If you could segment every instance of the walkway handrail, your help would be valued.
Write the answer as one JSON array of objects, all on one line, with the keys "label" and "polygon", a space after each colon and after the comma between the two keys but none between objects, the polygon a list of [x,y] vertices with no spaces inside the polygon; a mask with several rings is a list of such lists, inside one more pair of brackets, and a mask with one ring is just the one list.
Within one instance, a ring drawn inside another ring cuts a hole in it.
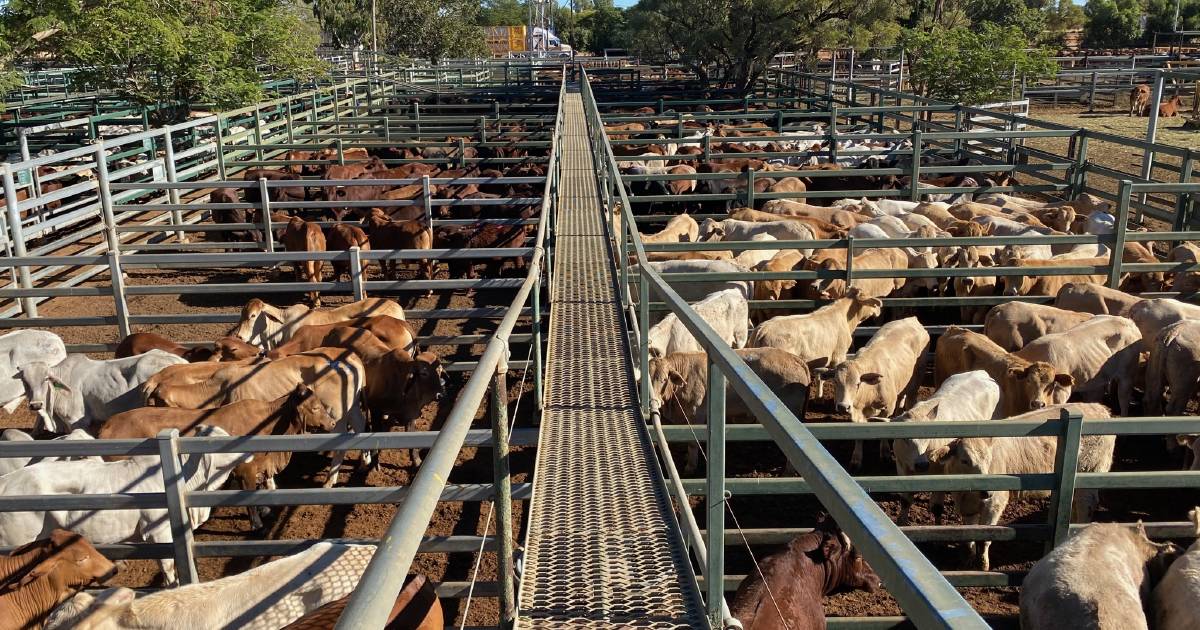
[{"label": "walkway handrail", "polygon": [[[636,228],[631,209],[588,82],[586,70],[581,68],[585,107],[598,144],[602,145],[605,181],[614,185],[620,200],[621,219],[617,253],[623,277],[622,290],[629,285],[625,251],[626,237],[632,244],[641,278],[639,325],[647,326],[648,289],[652,287],[703,347],[709,359],[708,398],[710,427],[716,427],[718,441],[710,444],[709,491],[724,484],[713,484],[714,473],[724,476],[723,463],[725,378],[756,418],[762,422],[795,469],[806,479],[823,505],[856,544],[911,619],[921,628],[989,628],[985,622],[789,409],[650,266]],[[716,520],[710,510],[708,537],[710,544],[706,577],[710,620],[719,615],[723,579],[715,579],[714,572],[724,578],[723,555],[723,520],[724,501],[716,500]],[[643,407],[648,406],[648,359],[644,342],[639,350],[641,366]],[[713,496],[707,496],[707,506],[714,506]]]},{"label": "walkway handrail", "polygon": [[[552,145],[534,252],[525,280],[478,362],[478,367],[467,382],[413,481],[408,496],[399,508],[336,626],[337,630],[355,630],[384,627],[393,604],[403,585],[424,534],[479,407],[495,374],[508,369],[508,338],[541,273],[546,233],[551,207],[558,143]],[[559,113],[555,123],[556,138],[561,129],[562,103],[565,86],[565,77],[559,95]]]}]

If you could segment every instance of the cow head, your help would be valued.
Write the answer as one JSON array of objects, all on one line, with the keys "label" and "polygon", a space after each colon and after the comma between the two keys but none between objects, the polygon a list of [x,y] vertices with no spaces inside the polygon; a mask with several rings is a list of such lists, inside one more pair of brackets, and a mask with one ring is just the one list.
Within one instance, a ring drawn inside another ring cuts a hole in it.
[{"label": "cow head", "polygon": [[[843,278],[829,277],[817,279],[812,288],[817,299],[830,300],[848,296],[847,282]],[[845,271],[845,263],[831,258],[827,258],[818,265],[818,270],[828,272]]]},{"label": "cow head", "polygon": [[820,537],[816,547],[807,554],[814,563],[825,568],[825,582],[823,588],[824,594],[832,594],[857,590],[876,592],[881,586],[880,579],[848,537],[831,518],[825,517],[818,522],[811,535]]},{"label": "cow head", "polygon": [[865,410],[856,405],[856,401],[864,398],[869,400],[879,398],[870,394],[882,384],[885,377],[879,373],[871,372],[863,372],[855,361],[846,361],[836,366],[831,370],[821,373],[821,378],[833,380],[835,389],[834,400],[835,408],[839,413],[848,414],[852,422],[865,422],[866,418],[864,414]]},{"label": "cow head", "polygon": [[439,356],[430,352],[421,352],[410,360],[404,350],[393,350],[387,356],[390,363],[395,366],[394,372],[398,379],[385,395],[399,404],[394,406],[402,420],[406,422],[418,417],[426,404],[441,399],[445,394],[446,381],[444,369]]},{"label": "cow head", "polygon": [[136,598],[136,593],[128,588],[121,587],[103,590],[94,595],[86,592],[79,592],[55,609],[46,620],[46,628],[73,628],[77,630],[113,630],[124,625],[123,618],[131,612],[131,606]]},{"label": "cow head", "polygon": [[1008,368],[1002,390],[1007,401],[1005,412],[1014,415],[1056,404],[1060,404],[1066,402],[1075,383],[1072,375],[1059,373],[1051,364],[1042,362],[1023,365],[1013,365]]},{"label": "cow head", "polygon": [[725,233],[725,228],[721,223],[709,218],[702,223],[699,230],[699,242],[714,241],[720,241],[724,239]]},{"label": "cow head", "polygon": [[[893,440],[893,450],[896,463],[906,469],[922,473],[928,472],[932,463],[936,463],[946,456],[948,449],[942,440],[926,438],[898,438]],[[936,420],[940,401],[936,400],[921,401],[912,406],[909,410],[893,419],[892,422],[923,422]],[[870,418],[874,421],[878,418]]]},{"label": "cow head", "polygon": [[338,421],[332,417],[324,405],[307,384],[302,383],[297,385],[289,395],[284,408],[294,409],[295,415],[293,422],[295,429],[301,433],[306,433],[311,430],[323,432],[331,432]]},{"label": "cow head", "polygon": [[61,434],[70,432],[74,423],[82,419],[85,411],[82,396],[55,374],[50,366],[43,362],[30,362],[21,369],[19,376],[23,384],[30,409],[36,414],[40,426],[43,430]]}]

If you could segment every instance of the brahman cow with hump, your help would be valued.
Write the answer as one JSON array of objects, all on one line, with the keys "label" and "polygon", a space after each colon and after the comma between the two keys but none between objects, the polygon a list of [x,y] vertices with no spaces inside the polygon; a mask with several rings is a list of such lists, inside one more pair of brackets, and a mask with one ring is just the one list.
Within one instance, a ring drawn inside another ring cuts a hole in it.
[{"label": "brahman cow with hump", "polygon": [[[186,383],[158,382],[142,387],[143,398],[149,406],[176,407],[187,409],[210,409],[241,400],[275,400],[291,392],[299,382],[308,385],[337,423],[335,431],[366,431],[366,419],[359,403],[359,394],[367,384],[367,372],[362,360],[348,350],[336,348],[320,348],[313,351],[263,363],[249,364],[230,364],[199,382]],[[324,487],[333,487],[346,452],[336,451]],[[359,461],[365,465],[371,465],[369,453]]]},{"label": "brahman cow with hump", "polygon": [[162,350],[183,358],[189,362],[196,362],[216,360],[214,348],[199,346],[189,348],[158,334],[150,332],[139,332],[130,334],[123,339],[115,350],[115,358],[125,358],[139,355],[154,349]]},{"label": "brahman cow with hump", "polygon": [[1128,317],[1134,321],[1142,335],[1142,351],[1148,351],[1152,350],[1155,338],[1161,330],[1172,324],[1185,319],[1200,319],[1200,306],[1195,305],[1169,298],[1145,299],[1131,308]]},{"label": "brahman cow with hump", "polygon": [[389,349],[403,349],[410,357],[417,352],[416,336],[407,321],[384,315],[370,317],[351,319],[329,324],[303,326],[286,342],[267,352],[265,356],[272,360],[322,347],[349,347],[334,340],[335,331],[342,328],[365,331],[381,342]]},{"label": "brahman cow with hump", "polygon": [[[1055,469],[1057,438],[1052,436],[1032,437],[978,437],[957,439],[952,444],[942,472],[948,474],[1004,475],[1027,474],[1051,474]],[[996,525],[1000,520],[1011,498],[1021,499],[1050,496],[1048,491],[966,491],[951,493],[964,525]],[[1086,435],[1081,438],[1077,472],[1107,472],[1111,469],[1115,435]],[[1053,405],[1011,417],[1010,420],[1046,420],[1059,418],[1063,411],[1078,413],[1088,419],[1107,418],[1112,415],[1104,405],[1092,403],[1070,403],[1061,405]],[[1072,506],[1072,521],[1088,522],[1099,502],[1098,490],[1076,490]],[[977,555],[975,542],[968,544],[968,550],[985,571],[990,570],[989,550],[991,541],[983,541]]]},{"label": "brahman cow with hump", "polygon": [[[659,410],[665,421],[676,424],[706,423],[707,409],[704,403],[707,390],[707,355],[702,352],[672,353],[649,359],[651,408]],[[804,418],[811,377],[807,364],[796,356],[776,348],[747,348],[734,351],[764,382],[798,418]],[[754,417],[733,389],[727,387],[727,416],[732,421],[754,422]],[[698,463],[698,450],[689,445],[686,471],[695,471]]]},{"label": "brahman cow with hump", "polygon": [[939,386],[952,375],[980,369],[985,371],[1001,386],[1001,410],[1004,415],[1009,416],[1063,402],[1069,398],[1075,380],[1070,374],[1059,372],[1055,366],[1042,362],[1031,362],[1007,352],[985,336],[952,325],[938,340],[935,350],[935,384]]},{"label": "brahman cow with hump", "polygon": [[238,325],[229,334],[243,341],[256,345],[265,350],[270,350],[291,338],[302,326],[329,324],[354,319],[385,315],[404,320],[405,316],[402,308],[392,300],[383,298],[368,298],[328,310],[315,310],[305,305],[299,304],[284,308],[274,307],[255,297],[243,307]]},{"label": "brahman cow with hump", "polygon": [[1031,363],[1043,362],[1054,366],[1059,373],[1069,374],[1073,378],[1072,394],[1085,401],[1100,403],[1112,383],[1116,383],[1118,403],[1121,415],[1128,416],[1137,377],[1141,336],[1135,324],[1127,318],[1111,315],[1098,315],[1064,332],[1045,335],[1012,354]]},{"label": "brahman cow with hump", "polygon": [[52,332],[37,330],[21,330],[0,335],[0,404],[7,413],[13,413],[26,396],[26,388],[20,374],[27,364],[36,362],[46,365],[56,365],[67,357],[65,346],[61,338]]},{"label": "brahman cow with hump", "polygon": [[[32,464],[53,461],[64,461],[87,460],[100,461],[100,457],[88,456],[46,456],[36,457],[19,456],[15,457],[0,457],[0,476]],[[0,441],[16,442],[14,441],[31,442],[35,439],[27,433],[17,429],[5,429],[0,435]],[[67,434],[53,439],[55,440],[93,440],[93,436],[84,429],[76,429]]]},{"label": "brahman cow with hump", "polygon": [[[890,422],[980,421],[994,418],[999,406],[1000,387],[985,371],[977,370],[950,376],[927,400],[915,403],[905,412],[891,419]],[[917,438],[895,438],[892,443],[897,474],[903,476],[941,472],[953,438]],[[944,511],[944,492],[933,492],[930,501],[930,509],[937,523],[941,523]],[[911,493],[902,493],[901,498],[901,511],[897,522],[903,526],[908,523],[913,497]],[[871,418],[886,422],[888,418]]]},{"label": "brahman cow with hump", "polygon": [[[136,456],[120,462],[72,461],[45,462],[20,469],[0,478],[0,496],[37,495],[67,495],[137,493],[164,493],[164,485],[159,456]],[[167,544],[172,542],[170,522],[165,505],[161,507],[99,511],[94,509],[0,512],[0,546],[22,545],[47,535],[52,529],[66,527],[98,544],[122,543],[136,540]],[[182,469],[185,492],[213,491],[220,488],[237,465],[251,461],[253,456],[247,453],[212,453],[184,455]],[[194,529],[208,520],[211,508],[191,507],[188,512]],[[199,427],[196,435],[203,437],[227,437],[227,433],[218,427]],[[161,565],[168,584],[175,582],[174,559],[162,559]]]},{"label": "brahman cow with hump", "polygon": [[[839,364],[845,360],[853,339],[853,331],[864,321],[881,313],[882,300],[864,295],[857,288],[852,288],[846,297],[806,314],[775,317],[760,324],[752,330],[747,343],[747,347],[773,347],[788,351],[807,363],[814,370]],[[822,395],[822,388],[819,384],[818,396]]]},{"label": "brahman cow with hump", "polygon": [[[1152,589],[1178,555],[1178,548],[1171,543],[1157,544],[1150,541],[1140,521],[1134,529],[1118,523],[1093,523],[1038,561],[1026,577],[1020,590],[1020,621],[1022,630],[1106,629],[1117,630],[1147,630],[1149,626],[1144,609],[1148,603]],[[1193,607],[1197,604],[1192,600],[1187,606]]]},{"label": "brahman cow with hump", "polygon": [[1113,315],[1128,316],[1132,308],[1144,299],[1100,284],[1088,283],[1069,283],[1062,286],[1055,298],[1054,306],[1061,309],[1099,315]]},{"label": "brahman cow with hump", "polygon": [[185,359],[160,350],[152,350],[147,353],[126,358],[102,361],[92,359],[82,354],[73,354],[52,367],[38,361],[28,364],[21,372],[31,410],[36,413],[43,429],[57,433],[67,433],[76,428],[90,428],[94,422],[108,419],[111,415],[140,406],[143,399],[137,390],[145,381],[169,365],[188,364]]},{"label": "brahman cow with hump", "polygon": [[[321,403],[306,385],[300,384],[291,392],[272,401],[244,400],[213,409],[193,410],[176,408],[144,407],[115,415],[106,422],[98,434],[99,439],[115,439],[154,438],[164,429],[175,428],[182,434],[188,434],[202,424],[219,427],[234,436],[260,435],[291,435],[331,431],[336,423]],[[267,489],[276,490],[274,478],[290,461],[292,453],[288,450],[266,453],[254,453],[253,461],[239,465],[233,474],[245,491],[258,489],[260,477]],[[247,506],[251,525],[258,531],[263,525],[257,507]],[[112,461],[120,458],[109,455],[108,460]]]},{"label": "brahman cow with hump", "polygon": [[[735,349],[745,347],[748,334],[749,320],[749,309],[747,299],[736,289],[727,289],[709,295],[704,299],[691,305],[693,312],[702,319],[728,344]],[[679,352],[700,352],[704,349],[674,313],[670,313],[648,330],[647,347],[651,357],[660,357]]]},{"label": "brahman cow with hump", "polygon": [[1021,349],[1027,344],[1046,335],[1067,331],[1092,318],[1092,314],[1066,310],[1052,306],[1023,302],[1008,302],[993,307],[988,311],[984,324],[984,334],[1003,349],[1010,352]]},{"label": "brahman cow with hump", "polygon": [[699,224],[688,214],[684,213],[671,218],[663,229],[656,233],[652,234],[641,233],[640,236],[644,244],[655,243],[695,242],[699,240]]},{"label": "brahman cow with hump", "polygon": [[[925,364],[924,357],[931,338],[915,316],[884,324],[864,347],[851,359],[843,361],[820,373],[821,378],[833,380],[835,409],[840,413],[847,414],[852,422],[861,423],[874,416],[888,417],[916,402],[918,389]],[[850,464],[852,468],[860,468],[862,461],[862,440],[856,440]]]},{"label": "brahman cow with hump", "polygon": [[740,584],[730,605],[730,613],[740,621],[744,630],[825,630],[826,622],[822,601],[824,596],[854,590],[874,592],[880,588],[881,581],[850,540],[829,517],[818,522],[814,531],[797,536],[781,551],[758,562],[759,571],[751,572]]},{"label": "brahman cow with hump", "polygon": [[[663,279],[684,299],[690,302],[701,300],[713,293],[729,289],[736,289],[749,300],[753,292],[753,282],[749,280],[732,280],[673,282],[671,277],[665,274],[684,273],[744,273],[750,271],[729,261],[719,260],[670,260],[672,261],[649,262],[648,266],[657,272],[664,275]],[[629,268],[629,275],[635,277],[640,274],[640,265],[634,265]]]},{"label": "brahman cow with hump", "polygon": [[80,593],[62,605],[47,621],[47,629],[87,628],[98,630],[130,630],[146,628],[276,630],[323,606],[352,592],[375,552],[376,546],[323,542],[316,543],[302,551],[220,579],[154,592],[140,597],[128,588],[107,589],[96,593]]}]

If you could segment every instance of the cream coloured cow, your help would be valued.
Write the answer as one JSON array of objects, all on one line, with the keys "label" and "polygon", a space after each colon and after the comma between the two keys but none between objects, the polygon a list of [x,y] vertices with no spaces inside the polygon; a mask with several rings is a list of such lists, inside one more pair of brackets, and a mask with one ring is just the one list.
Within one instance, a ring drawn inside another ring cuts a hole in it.
[{"label": "cream coloured cow", "polygon": [[983,335],[953,326],[939,337],[935,351],[935,383],[939,386],[952,375],[979,369],[986,371],[1001,386],[1001,408],[1003,415],[1013,415],[1068,401],[1074,381],[1074,377],[1045,362],[1032,362],[1008,352]]},{"label": "cream coloured cow", "polygon": [[1012,352],[1045,335],[1066,331],[1094,317],[1091,313],[1077,312],[1046,305],[1023,302],[1009,302],[994,306],[988,312],[984,322],[984,334],[1003,349]]},{"label": "cream coloured cow", "polygon": [[392,300],[384,298],[368,298],[333,309],[320,310],[299,304],[284,308],[276,307],[254,297],[243,307],[239,323],[230,334],[242,341],[256,345],[265,350],[270,350],[286,341],[303,326],[331,324],[352,319],[386,315],[401,320],[405,319],[404,310]]},{"label": "cream coloured cow", "polygon": [[1127,318],[1111,315],[1098,315],[1064,332],[1049,334],[1031,342],[1012,354],[1032,363],[1043,362],[1054,366],[1058,372],[1071,375],[1074,381],[1072,393],[1085,401],[1100,402],[1110,386],[1115,382],[1121,415],[1128,415],[1137,374],[1141,335],[1134,323]]}]

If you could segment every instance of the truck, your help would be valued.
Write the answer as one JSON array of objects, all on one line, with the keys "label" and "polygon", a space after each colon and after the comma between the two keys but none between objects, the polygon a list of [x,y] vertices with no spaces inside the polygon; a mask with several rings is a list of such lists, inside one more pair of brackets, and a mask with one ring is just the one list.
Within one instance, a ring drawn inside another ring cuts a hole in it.
[{"label": "truck", "polygon": [[497,58],[509,57],[526,50],[527,46],[527,28],[523,26],[494,26],[484,27],[487,44],[493,56]]}]

